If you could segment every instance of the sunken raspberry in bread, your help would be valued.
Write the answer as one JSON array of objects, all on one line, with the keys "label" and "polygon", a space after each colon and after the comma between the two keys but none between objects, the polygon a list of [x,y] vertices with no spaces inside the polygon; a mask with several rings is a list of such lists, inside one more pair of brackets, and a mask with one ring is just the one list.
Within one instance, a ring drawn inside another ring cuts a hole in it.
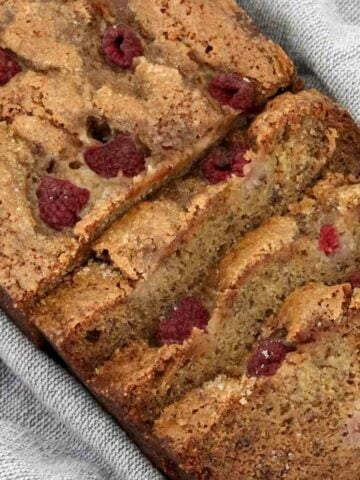
[{"label": "sunken raspberry in bread", "polygon": [[[293,64],[282,50],[258,32],[242,10],[232,1],[185,2],[178,0],[169,2],[169,10],[164,13],[156,0],[149,1],[146,9],[136,1],[75,0],[71,1],[9,0],[0,4],[1,31],[0,36],[0,126],[2,141],[0,234],[1,238],[0,277],[2,305],[30,333],[27,315],[34,302],[88,255],[90,243],[117,217],[143,196],[171,178],[188,169],[208,148],[222,137],[236,118],[245,116],[279,90],[291,85],[295,78]],[[228,38],[212,36],[214,45],[207,47],[206,40],[211,33],[200,28],[201,15],[220,19]],[[245,54],[232,59],[231,47],[225,55],[227,42],[248,46]],[[203,32],[197,40],[193,35],[194,30]],[[158,29],[161,21],[170,31]],[[144,10],[148,11],[150,18],[144,18]]]},{"label": "sunken raspberry in bread", "polygon": [[[345,171],[359,174],[354,150],[351,154],[342,146],[351,128],[354,134],[356,129],[344,112],[322,95],[313,91],[284,95],[281,101],[270,103],[264,112],[255,119],[249,128],[237,129],[228,136],[220,147],[216,147],[191,174],[161,191],[157,196],[135,207],[121,219],[113,224],[94,245],[95,259],[78,271],[37,306],[33,313],[34,322],[72,366],[80,376],[86,377],[120,345],[126,345],[129,341],[151,336],[158,319],[164,314],[207,274],[208,269],[220,256],[221,252],[246,232],[273,214],[283,212],[291,201],[297,200],[305,189],[327,170],[339,168]],[[103,275],[108,276],[103,287]],[[223,163],[217,166],[219,157]],[[95,286],[90,290],[88,282]]]}]

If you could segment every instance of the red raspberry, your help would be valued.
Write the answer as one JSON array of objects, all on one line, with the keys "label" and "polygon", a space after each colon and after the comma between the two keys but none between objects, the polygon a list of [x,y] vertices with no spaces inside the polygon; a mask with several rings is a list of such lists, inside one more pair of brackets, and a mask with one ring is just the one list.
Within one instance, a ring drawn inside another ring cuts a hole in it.
[{"label": "red raspberry", "polygon": [[107,59],[111,62],[117,65],[123,69],[128,69],[132,67],[134,58],[143,54],[143,48],[140,40],[134,31],[127,27],[118,25],[120,26],[110,26],[105,32],[102,42],[102,49]]},{"label": "red raspberry", "polygon": [[325,253],[326,255],[330,255],[336,253],[340,250],[340,237],[338,231],[334,225],[327,224],[322,226],[320,230],[319,243],[319,249]]},{"label": "red raspberry", "polygon": [[14,76],[21,72],[21,67],[16,61],[12,59],[6,51],[0,48],[0,86],[2,86],[9,82]]},{"label": "red raspberry", "polygon": [[208,88],[210,95],[217,100],[223,105],[227,105],[237,110],[246,111],[254,107],[255,101],[255,95],[256,93],[254,84],[249,80],[237,74],[220,74],[210,81]]},{"label": "red raspberry", "polygon": [[349,275],[348,279],[351,284],[353,288],[360,288],[360,270],[358,270],[353,272]]},{"label": "red raspberry", "polygon": [[97,145],[89,148],[84,154],[84,158],[87,165],[100,176],[106,178],[115,178],[121,170],[126,177],[130,178],[135,176],[142,172],[145,168],[145,159],[143,154],[137,150],[136,146],[130,135],[126,134],[119,134],[112,140],[101,146]]},{"label": "red raspberry", "polygon": [[204,176],[210,184],[215,184],[224,181],[233,174],[240,177],[244,177],[244,167],[249,161],[245,159],[245,155],[249,148],[246,145],[238,143],[234,143],[228,149],[220,147],[206,158],[202,165],[202,171]]},{"label": "red raspberry", "polygon": [[235,176],[243,177],[245,176],[244,172],[244,168],[246,164],[250,163],[250,160],[245,159],[245,155],[250,148],[244,144],[238,143],[233,143],[230,148],[231,156],[231,173],[237,175]]},{"label": "red raspberry", "polygon": [[206,330],[209,318],[209,313],[196,297],[184,297],[179,303],[160,323],[158,334],[160,340],[162,344],[182,343],[191,336],[193,328],[196,327],[202,330]]},{"label": "red raspberry", "polygon": [[294,348],[287,345],[280,339],[267,339],[258,344],[248,361],[247,368],[247,375],[251,377],[272,376],[276,373],[288,353],[294,350]]},{"label": "red raspberry", "polygon": [[39,203],[39,210],[41,219],[49,226],[54,229],[59,231],[66,227],[73,227],[79,219],[78,215],[87,203],[91,193],[86,189],[78,187],[69,181],[46,176],[42,180],[36,192]]}]

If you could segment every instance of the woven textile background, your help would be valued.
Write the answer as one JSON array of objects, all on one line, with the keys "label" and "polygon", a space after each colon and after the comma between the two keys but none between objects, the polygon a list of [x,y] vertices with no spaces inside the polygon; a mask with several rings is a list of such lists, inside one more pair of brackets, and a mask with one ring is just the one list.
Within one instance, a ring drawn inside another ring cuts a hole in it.
[{"label": "woven textile background", "polygon": [[[43,353],[35,350],[0,311],[0,480],[153,480],[163,478],[148,462],[109,416],[105,414],[87,392],[61,367]],[[350,109],[356,120],[360,123],[360,0],[240,0],[242,4],[266,33],[285,47],[310,85],[316,86],[336,99]]]}]

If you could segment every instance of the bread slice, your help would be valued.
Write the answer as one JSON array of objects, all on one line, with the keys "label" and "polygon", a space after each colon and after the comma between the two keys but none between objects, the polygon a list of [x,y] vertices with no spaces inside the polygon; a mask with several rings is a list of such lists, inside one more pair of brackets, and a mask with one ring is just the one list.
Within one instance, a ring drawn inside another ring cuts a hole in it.
[{"label": "bread slice", "polygon": [[[29,333],[36,334],[28,322],[29,311],[35,302],[89,255],[89,245],[115,218],[121,215],[135,202],[171,178],[188,170],[195,160],[224,135],[237,116],[245,116],[279,90],[291,84],[295,78],[294,67],[283,51],[259,33],[255,35],[246,14],[230,0],[227,13],[222,1],[205,2],[208,17],[222,13],[223,28],[233,33],[231,39],[241,38],[249,47],[250,57],[231,65],[206,66],[204,59],[191,60],[184,39],[175,40],[164,49],[156,46],[164,40],[157,35],[149,36],[134,12],[131,17],[122,9],[114,8],[119,2],[84,0],[66,2],[33,0],[24,7],[23,0],[9,0],[0,4],[2,24],[0,39],[1,72],[0,77],[0,108],[2,149],[0,201],[2,205],[0,223],[1,250],[0,265],[1,306]],[[177,15],[173,11],[177,31],[189,29],[189,16]],[[176,51],[185,52],[191,69],[181,68],[172,54]],[[230,73],[236,88],[227,92],[223,69]],[[191,17],[191,28],[200,30],[198,10]],[[184,2],[176,1],[177,8],[184,9]],[[220,44],[211,55],[219,54]],[[260,74],[248,77],[252,71]]]},{"label": "bread slice", "polygon": [[[352,290],[348,283],[331,287],[323,284],[310,284],[292,293],[281,308],[274,322],[274,330],[270,341],[287,346],[285,354],[275,358],[268,340],[260,342],[249,356],[247,372],[241,379],[221,376],[190,393],[179,402],[168,407],[155,425],[154,431],[156,448],[148,446],[171,479],[195,479],[206,478],[218,480],[228,477],[232,479],[287,478],[293,480],[305,480],[312,476],[316,478],[339,478],[346,480],[357,478],[360,465],[359,452],[360,441],[359,432],[360,405],[358,400],[360,311],[359,310],[359,289]],[[268,367],[272,364],[272,371],[264,369],[254,377],[253,367],[256,362],[259,367],[264,360]]]},{"label": "bread slice", "polygon": [[[338,168],[356,173],[355,151],[350,155],[343,145],[348,134],[358,135],[358,130],[343,110],[314,91],[295,94],[285,94],[280,101],[271,102],[265,112],[257,117],[249,128],[234,131],[226,143],[248,145],[243,178],[234,175],[219,183],[209,184],[203,176],[203,168],[196,170],[189,176],[166,189],[153,199],[139,205],[111,227],[95,245],[96,261],[110,264],[102,266],[111,276],[118,277],[110,294],[113,303],[104,307],[101,294],[95,296],[80,285],[84,276],[81,271],[77,273],[36,308],[33,315],[34,322],[72,366],[81,377],[87,376],[119,347],[135,339],[151,337],[159,318],[204,276],[211,264],[219,258],[223,249],[246,232],[274,213],[280,213],[286,209],[289,202],[298,199],[304,189],[327,169]],[[81,303],[76,288],[83,292]],[[100,275],[97,288],[99,292],[102,279]],[[359,148],[360,142],[354,144],[353,151]],[[217,150],[207,158],[215,157]],[[92,262],[86,269],[95,267]],[[124,296],[123,290],[131,292]]]},{"label": "bread slice", "polygon": [[90,384],[95,393],[111,408],[120,419],[146,429],[167,405],[177,400],[187,392],[220,374],[240,376],[243,372],[245,359],[267,320],[280,306],[284,298],[296,288],[309,282],[335,283],[345,280],[360,260],[360,230],[359,223],[360,201],[360,184],[337,186],[329,179],[313,189],[312,195],[292,207],[292,214],[285,217],[273,217],[262,226],[246,235],[237,246],[224,256],[217,271],[213,271],[202,289],[188,294],[196,297],[208,309],[210,316],[207,324],[179,338],[179,324],[188,322],[189,314],[184,303],[177,304],[175,312],[167,315],[165,337],[163,325],[159,324],[160,345],[154,346],[154,336],[147,341],[133,342],[126,348],[118,350],[111,359],[98,369],[95,377]]}]

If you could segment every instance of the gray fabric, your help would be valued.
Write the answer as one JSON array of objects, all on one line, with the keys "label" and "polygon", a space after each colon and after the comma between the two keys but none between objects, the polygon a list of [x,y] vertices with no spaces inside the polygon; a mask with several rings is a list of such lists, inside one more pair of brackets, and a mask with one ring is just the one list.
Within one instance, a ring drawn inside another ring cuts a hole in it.
[{"label": "gray fabric", "polygon": [[[61,367],[43,353],[35,350],[29,343],[4,316],[0,314],[0,386],[0,480],[140,480],[144,479],[153,480],[162,478],[141,454],[109,416],[102,411],[88,393]],[[241,4],[245,7],[265,32],[282,44],[296,60],[298,66],[310,85],[315,85],[336,98],[351,110],[360,123],[360,0],[241,0]]]},{"label": "gray fabric", "polygon": [[282,45],[294,60],[301,75],[306,80],[307,86],[314,86],[335,99],[350,110],[357,122],[360,122],[360,0],[240,0],[239,2],[255,20],[258,26],[273,39]]}]

